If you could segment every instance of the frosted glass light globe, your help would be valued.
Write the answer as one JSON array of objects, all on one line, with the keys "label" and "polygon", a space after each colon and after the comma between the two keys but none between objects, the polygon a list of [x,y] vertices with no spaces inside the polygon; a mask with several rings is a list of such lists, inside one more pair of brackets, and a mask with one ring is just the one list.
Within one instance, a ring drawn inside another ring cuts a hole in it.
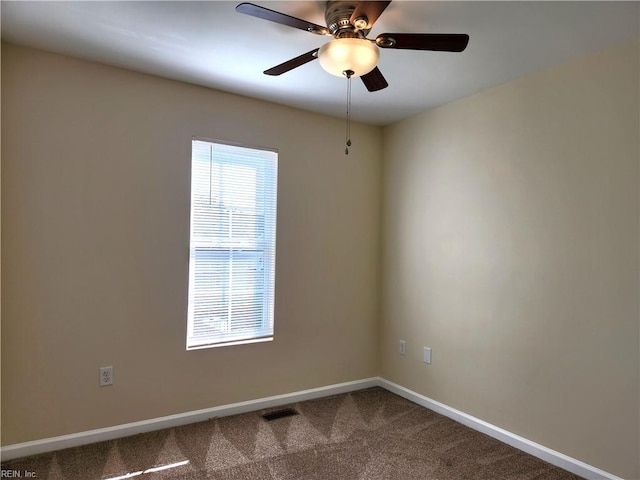
[{"label": "frosted glass light globe", "polygon": [[333,75],[343,77],[345,71],[350,70],[354,72],[353,76],[355,77],[364,75],[370,72],[376,66],[379,56],[378,48],[375,43],[365,39],[359,38],[339,38],[329,42],[321,47],[318,52],[318,57],[320,64],[324,70]]}]

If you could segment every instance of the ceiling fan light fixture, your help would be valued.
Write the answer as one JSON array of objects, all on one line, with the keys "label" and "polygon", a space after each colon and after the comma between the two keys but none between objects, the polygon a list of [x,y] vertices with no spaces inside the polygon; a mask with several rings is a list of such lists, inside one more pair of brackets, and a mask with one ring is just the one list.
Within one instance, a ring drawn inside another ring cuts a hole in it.
[{"label": "ceiling fan light fixture", "polygon": [[320,64],[324,70],[331,74],[339,77],[343,77],[345,71],[352,71],[354,77],[365,75],[374,69],[377,63],[379,56],[379,51],[376,44],[364,38],[339,38],[331,41],[321,47],[318,52],[318,57]]}]

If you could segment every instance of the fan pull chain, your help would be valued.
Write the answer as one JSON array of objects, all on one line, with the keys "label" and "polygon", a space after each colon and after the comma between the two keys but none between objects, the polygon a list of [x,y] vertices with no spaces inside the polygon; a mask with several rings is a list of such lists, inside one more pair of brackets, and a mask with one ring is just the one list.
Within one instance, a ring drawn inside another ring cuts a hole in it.
[{"label": "fan pull chain", "polygon": [[351,111],[351,79],[355,72],[351,70],[346,70],[342,73],[347,77],[347,114],[346,137],[346,142],[345,155],[349,155],[349,148],[351,145],[350,135],[351,117],[350,119]]}]

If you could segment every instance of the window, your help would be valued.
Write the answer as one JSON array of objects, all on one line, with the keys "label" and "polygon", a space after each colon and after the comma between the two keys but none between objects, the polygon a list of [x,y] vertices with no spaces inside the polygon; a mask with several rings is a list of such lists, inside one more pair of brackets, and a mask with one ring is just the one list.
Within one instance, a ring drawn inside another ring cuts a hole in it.
[{"label": "window", "polygon": [[191,206],[187,349],[273,340],[273,327],[275,260],[277,170],[277,151],[249,148],[195,139],[192,142]]}]

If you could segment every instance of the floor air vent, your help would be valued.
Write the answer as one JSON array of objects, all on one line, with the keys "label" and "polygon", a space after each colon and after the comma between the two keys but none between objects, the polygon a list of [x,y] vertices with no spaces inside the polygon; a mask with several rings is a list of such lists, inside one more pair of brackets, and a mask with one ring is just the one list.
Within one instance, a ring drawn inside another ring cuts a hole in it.
[{"label": "floor air vent", "polygon": [[267,421],[272,421],[277,419],[291,416],[298,415],[298,413],[295,409],[289,408],[279,410],[270,412],[261,416]]}]

